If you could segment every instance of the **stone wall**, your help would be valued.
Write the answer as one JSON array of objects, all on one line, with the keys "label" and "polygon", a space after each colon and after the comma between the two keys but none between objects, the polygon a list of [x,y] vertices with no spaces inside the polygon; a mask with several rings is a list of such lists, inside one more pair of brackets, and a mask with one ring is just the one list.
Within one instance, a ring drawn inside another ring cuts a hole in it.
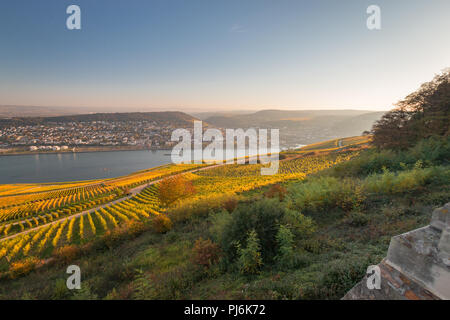
[{"label": "stone wall", "polygon": [[391,240],[387,256],[378,266],[380,271],[381,281],[380,289],[369,289],[367,285],[367,276],[342,298],[347,300],[360,299],[424,300],[435,299],[450,299],[450,202],[446,205],[433,211],[432,218],[430,225],[393,237]]}]

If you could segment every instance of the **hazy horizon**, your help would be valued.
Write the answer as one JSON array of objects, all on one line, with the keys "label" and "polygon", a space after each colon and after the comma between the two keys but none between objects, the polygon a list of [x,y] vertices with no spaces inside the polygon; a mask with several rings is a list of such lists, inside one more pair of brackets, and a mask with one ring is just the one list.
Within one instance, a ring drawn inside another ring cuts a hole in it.
[{"label": "hazy horizon", "polygon": [[[0,35],[2,42],[0,53],[0,105],[78,108],[130,111],[158,111],[209,112],[254,111],[270,109],[285,110],[348,110],[385,111],[450,64],[450,44],[439,37],[440,30],[450,30],[450,20],[446,16],[450,9],[450,2],[444,0],[424,1],[351,0],[346,2],[283,0],[277,2],[261,0],[215,2],[200,0],[185,2],[181,0],[117,2],[79,0],[75,3],[81,7],[81,30],[67,30],[66,25],[66,8],[73,2],[56,0],[37,2],[19,0],[0,3]],[[373,3],[381,7],[381,30],[367,30],[367,7]]]},{"label": "hazy horizon", "polygon": [[0,105],[0,108],[4,107],[15,108],[30,108],[58,110],[68,109],[71,111],[76,111],[80,113],[116,113],[139,112],[165,112],[178,111],[190,114],[201,113],[235,113],[233,114],[242,113],[252,113],[271,110],[278,111],[358,111],[370,113],[371,112],[377,112],[388,111],[389,109],[378,110],[374,109],[358,108],[307,108],[309,107],[301,108],[294,108],[296,107],[288,108],[278,107],[256,108],[241,109],[235,108],[222,108],[212,109],[194,108],[172,107],[102,107],[100,106],[96,107],[82,106],[84,107],[70,106],[59,106],[15,105]]}]

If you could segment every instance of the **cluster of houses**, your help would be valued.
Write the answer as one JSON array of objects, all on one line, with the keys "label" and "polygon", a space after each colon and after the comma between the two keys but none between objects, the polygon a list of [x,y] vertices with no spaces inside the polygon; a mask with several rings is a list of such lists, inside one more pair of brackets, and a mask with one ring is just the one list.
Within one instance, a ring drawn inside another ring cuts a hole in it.
[{"label": "cluster of houses", "polygon": [[35,125],[13,126],[0,128],[0,144],[7,148],[27,148],[31,151],[58,151],[70,149],[74,147],[89,146],[133,146],[147,148],[163,149],[172,146],[171,133],[175,128],[171,126],[162,126],[153,121],[147,121],[97,121],[49,123]]},{"label": "cluster of houses", "polygon": [[61,146],[48,146],[44,145],[46,146],[31,146],[29,147],[29,151],[64,151],[69,149],[69,147],[65,145]]}]

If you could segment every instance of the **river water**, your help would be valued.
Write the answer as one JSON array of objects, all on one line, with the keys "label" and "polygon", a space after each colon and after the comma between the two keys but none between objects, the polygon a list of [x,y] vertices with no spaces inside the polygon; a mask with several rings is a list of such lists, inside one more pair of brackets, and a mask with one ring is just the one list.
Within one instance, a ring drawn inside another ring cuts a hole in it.
[{"label": "river water", "polygon": [[170,151],[164,150],[146,151],[148,150],[140,150],[138,151],[120,151],[102,152],[68,153],[38,154],[0,156],[0,184],[42,182],[55,182],[70,181],[89,180],[103,178],[111,178],[131,173],[137,171],[165,164],[171,163]]}]

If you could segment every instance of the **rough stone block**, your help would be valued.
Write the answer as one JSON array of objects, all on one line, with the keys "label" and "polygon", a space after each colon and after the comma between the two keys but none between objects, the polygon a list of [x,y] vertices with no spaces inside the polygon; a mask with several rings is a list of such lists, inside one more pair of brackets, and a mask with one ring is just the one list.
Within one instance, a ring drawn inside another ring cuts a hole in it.
[{"label": "rough stone block", "polygon": [[422,299],[450,299],[450,202],[445,205],[433,211],[430,225],[393,237],[389,247],[387,257],[378,265],[381,270],[381,280],[382,288],[378,291],[369,290],[365,284],[365,279],[348,292],[344,299],[407,299],[411,300]]},{"label": "rough stone block", "polygon": [[447,203],[447,204],[440,208],[435,209],[432,214],[432,219],[430,225],[435,228],[441,231],[445,230],[445,229],[450,227],[450,203]]}]

